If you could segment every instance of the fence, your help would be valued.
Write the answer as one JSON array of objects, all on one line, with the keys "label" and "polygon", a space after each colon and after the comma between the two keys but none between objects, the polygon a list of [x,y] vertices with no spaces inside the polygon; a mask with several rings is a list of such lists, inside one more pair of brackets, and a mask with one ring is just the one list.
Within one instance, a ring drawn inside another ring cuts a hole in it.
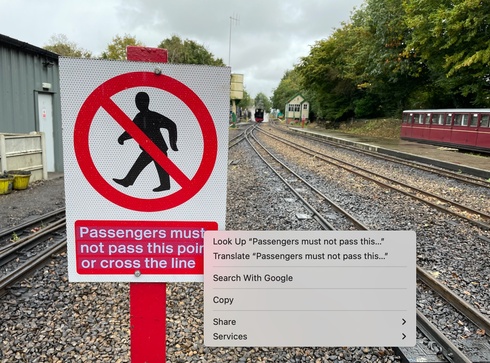
[{"label": "fence", "polygon": [[35,132],[28,134],[0,133],[0,175],[3,171],[18,170],[31,171],[31,182],[38,180],[48,179],[46,155],[46,150],[44,133],[40,132]]}]

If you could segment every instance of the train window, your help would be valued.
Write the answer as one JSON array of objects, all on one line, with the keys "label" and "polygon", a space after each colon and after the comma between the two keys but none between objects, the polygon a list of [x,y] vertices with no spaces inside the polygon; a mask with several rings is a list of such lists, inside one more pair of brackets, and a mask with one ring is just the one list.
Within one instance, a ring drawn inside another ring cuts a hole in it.
[{"label": "train window", "polygon": [[480,126],[483,127],[490,127],[490,114],[483,114],[481,117]]},{"label": "train window", "polygon": [[431,118],[431,116],[430,118],[431,114],[427,114],[425,118],[425,124],[430,124]]},{"label": "train window", "polygon": [[446,116],[445,125],[451,125],[452,119],[452,114],[447,114]]},{"label": "train window", "polygon": [[403,122],[408,123],[406,124],[411,124],[413,121],[413,113],[404,113],[403,116]]},{"label": "train window", "polygon": [[461,116],[462,115],[459,114],[455,115],[454,120],[454,126],[460,126],[461,124]]},{"label": "train window", "polygon": [[454,120],[454,126],[467,126],[468,124],[468,115],[466,114],[456,114]]},{"label": "train window", "polygon": [[432,118],[432,124],[441,125],[445,124],[444,123],[444,114],[434,114]]},{"label": "train window", "polygon": [[409,123],[409,115],[407,113],[403,113],[402,118],[402,123]]},{"label": "train window", "polygon": [[473,127],[477,127],[478,125],[478,114],[473,114],[470,121],[470,126]]},{"label": "train window", "polygon": [[418,124],[423,124],[424,122],[425,114],[418,114],[417,116],[416,114],[416,119]]}]

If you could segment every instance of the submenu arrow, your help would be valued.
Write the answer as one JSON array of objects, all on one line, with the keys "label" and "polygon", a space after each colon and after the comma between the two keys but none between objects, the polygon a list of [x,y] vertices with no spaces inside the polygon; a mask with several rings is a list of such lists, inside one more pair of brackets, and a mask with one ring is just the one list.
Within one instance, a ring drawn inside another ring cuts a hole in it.
[{"label": "submenu arrow", "polygon": [[402,325],[405,325],[406,324],[406,320],[402,318]]}]

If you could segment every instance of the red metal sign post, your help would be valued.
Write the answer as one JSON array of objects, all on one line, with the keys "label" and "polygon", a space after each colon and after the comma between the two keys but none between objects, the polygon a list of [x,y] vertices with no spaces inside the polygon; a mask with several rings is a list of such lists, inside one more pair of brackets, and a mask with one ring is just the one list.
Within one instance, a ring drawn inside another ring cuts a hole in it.
[{"label": "red metal sign post", "polygon": [[[166,283],[130,283],[130,320],[131,342],[131,363],[166,363]],[[132,46],[127,48],[127,59],[134,61],[143,61],[150,62],[167,63],[167,51],[159,48],[137,47]]]}]

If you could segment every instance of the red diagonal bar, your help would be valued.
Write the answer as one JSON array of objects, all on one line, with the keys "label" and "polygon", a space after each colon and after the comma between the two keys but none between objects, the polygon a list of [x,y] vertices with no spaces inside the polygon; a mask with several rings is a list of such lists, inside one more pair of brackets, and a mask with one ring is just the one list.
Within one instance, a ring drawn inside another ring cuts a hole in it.
[{"label": "red diagonal bar", "polygon": [[129,133],[132,137],[156,162],[183,188],[190,184],[190,179],[157,147],[139,127],[135,125],[133,121],[109,98],[107,98],[101,101],[101,105],[109,114],[125,131]]}]

